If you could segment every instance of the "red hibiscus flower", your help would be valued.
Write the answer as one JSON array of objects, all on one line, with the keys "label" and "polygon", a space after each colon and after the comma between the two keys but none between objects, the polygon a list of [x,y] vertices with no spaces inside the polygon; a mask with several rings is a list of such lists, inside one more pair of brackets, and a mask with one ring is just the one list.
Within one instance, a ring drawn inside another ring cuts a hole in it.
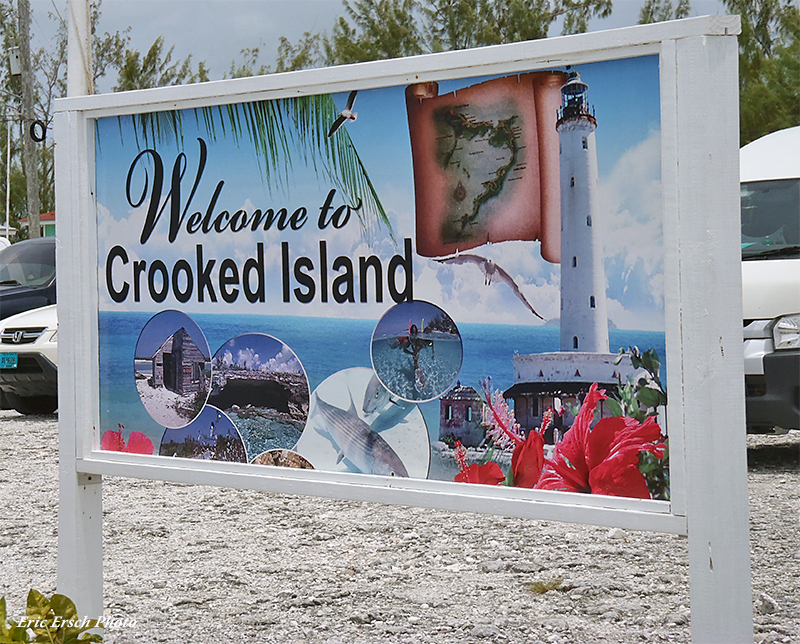
[{"label": "red hibiscus flower", "polygon": [[533,488],[539,480],[545,460],[543,452],[544,440],[542,436],[535,431],[531,431],[527,440],[516,447],[512,456],[512,465],[513,483],[514,487]]},{"label": "red hibiscus flower", "polygon": [[467,467],[461,469],[460,473],[454,478],[454,482],[461,482],[481,484],[496,485],[503,483],[505,481],[505,477],[501,469],[497,463],[491,461],[481,465],[473,464]]},{"label": "red hibiscus flower", "polygon": [[513,483],[514,487],[534,488],[540,478],[545,461],[544,452],[544,433],[553,422],[553,412],[551,408],[545,411],[540,429],[531,431],[528,437],[524,442],[517,445],[512,456],[512,467]]},{"label": "red hibiscus flower", "polygon": [[129,436],[127,446],[122,436],[123,425],[118,424],[118,431],[108,430],[102,435],[101,446],[102,450],[151,455],[154,451],[154,447],[152,442],[147,436],[140,432],[136,431],[132,431]]},{"label": "red hibiscus flower", "polygon": [[641,498],[650,498],[646,482],[638,467],[638,453],[649,450],[659,458],[663,456],[665,445],[657,442],[662,432],[652,417],[641,423],[630,417],[615,417],[600,419],[592,429],[591,423],[597,403],[606,397],[604,390],[599,390],[595,382],[591,387],[571,429],[567,432],[563,441],[557,445],[552,460],[545,463],[544,470],[536,485],[537,489],[556,490]]}]

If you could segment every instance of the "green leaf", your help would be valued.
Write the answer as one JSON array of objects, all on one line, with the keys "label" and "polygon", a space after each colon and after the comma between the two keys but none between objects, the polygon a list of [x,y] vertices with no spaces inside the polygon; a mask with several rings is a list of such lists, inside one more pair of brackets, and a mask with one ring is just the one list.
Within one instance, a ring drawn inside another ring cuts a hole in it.
[{"label": "green leaf", "polygon": [[74,602],[64,595],[60,594],[54,594],[50,601],[50,605],[54,613],[65,620],[73,620],[79,616]]},{"label": "green leaf", "polygon": [[642,361],[644,368],[648,370],[654,376],[658,374],[660,365],[658,355],[654,348],[650,348],[642,356]]},{"label": "green leaf", "polygon": [[[198,108],[194,110],[194,117],[198,125],[204,127],[208,136],[215,140],[219,131],[222,136],[229,136],[236,142],[249,141],[253,148],[260,168],[267,181],[274,180],[277,186],[284,187],[291,176],[293,155],[298,157],[328,179],[355,206],[361,202],[362,207],[355,211],[363,232],[369,237],[376,225],[384,227],[391,239],[395,239],[390,220],[346,128],[341,128],[334,137],[327,137],[328,130],[340,113],[331,95],[323,94],[265,101]],[[182,111],[165,111],[151,114],[133,115],[134,133],[138,141],[141,136],[145,145],[174,140],[183,147]]]},{"label": "green leaf", "polygon": [[9,629],[7,627],[7,619],[6,604],[5,597],[1,597],[0,600],[0,642],[4,641],[1,638],[8,637],[9,633]]},{"label": "green leaf", "polygon": [[638,394],[638,398],[641,403],[647,407],[651,408],[655,408],[662,404],[663,395],[657,390],[645,387],[640,390]]},{"label": "green leaf", "polygon": [[619,417],[624,416],[623,411],[621,406],[618,401],[612,398],[608,398],[606,402],[610,412],[611,412],[612,416]]},{"label": "green leaf", "polygon": [[44,595],[34,589],[30,589],[27,598],[27,605],[26,613],[29,618],[41,620],[46,619],[51,611],[50,603]]},{"label": "green leaf", "polygon": [[30,642],[26,629],[14,626],[6,633],[9,633],[5,635],[0,632],[0,644],[14,644],[20,642]]},{"label": "green leaf", "polygon": [[28,642],[29,638],[27,632],[27,628],[18,626],[19,622],[13,620],[9,620],[7,614],[5,596],[0,599],[0,644],[9,644],[19,642]]}]

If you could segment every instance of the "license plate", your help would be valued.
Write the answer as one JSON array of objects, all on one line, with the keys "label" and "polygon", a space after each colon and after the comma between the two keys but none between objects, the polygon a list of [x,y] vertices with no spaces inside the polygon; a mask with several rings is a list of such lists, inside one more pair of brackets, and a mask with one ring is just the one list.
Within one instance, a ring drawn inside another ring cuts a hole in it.
[{"label": "license plate", "polygon": [[0,353],[0,369],[16,369],[18,365],[18,353]]}]

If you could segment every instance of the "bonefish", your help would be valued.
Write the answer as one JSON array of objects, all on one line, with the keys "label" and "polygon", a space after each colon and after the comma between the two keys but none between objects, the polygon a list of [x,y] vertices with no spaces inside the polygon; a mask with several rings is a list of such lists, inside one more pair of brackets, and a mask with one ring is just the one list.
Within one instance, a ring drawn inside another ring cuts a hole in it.
[{"label": "bonefish", "polygon": [[407,470],[399,457],[387,442],[359,417],[351,396],[349,409],[345,411],[325,402],[315,392],[316,408],[324,420],[324,427],[339,447],[337,463],[346,458],[363,473],[408,477]]},{"label": "bonefish", "polygon": [[362,407],[362,411],[367,414],[383,409],[387,404],[391,403],[396,404],[391,398],[391,394],[378,379],[377,375],[373,373],[371,378],[366,388]]}]

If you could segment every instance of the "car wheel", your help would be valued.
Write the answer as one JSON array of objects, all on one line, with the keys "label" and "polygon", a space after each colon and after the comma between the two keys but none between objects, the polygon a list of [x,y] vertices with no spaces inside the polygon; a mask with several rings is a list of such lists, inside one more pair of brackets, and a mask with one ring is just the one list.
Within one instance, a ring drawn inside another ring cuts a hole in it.
[{"label": "car wheel", "polygon": [[28,415],[47,414],[51,414],[58,408],[58,400],[57,396],[46,396],[48,395],[24,397],[11,393],[7,393],[6,397],[12,408],[22,414]]}]

